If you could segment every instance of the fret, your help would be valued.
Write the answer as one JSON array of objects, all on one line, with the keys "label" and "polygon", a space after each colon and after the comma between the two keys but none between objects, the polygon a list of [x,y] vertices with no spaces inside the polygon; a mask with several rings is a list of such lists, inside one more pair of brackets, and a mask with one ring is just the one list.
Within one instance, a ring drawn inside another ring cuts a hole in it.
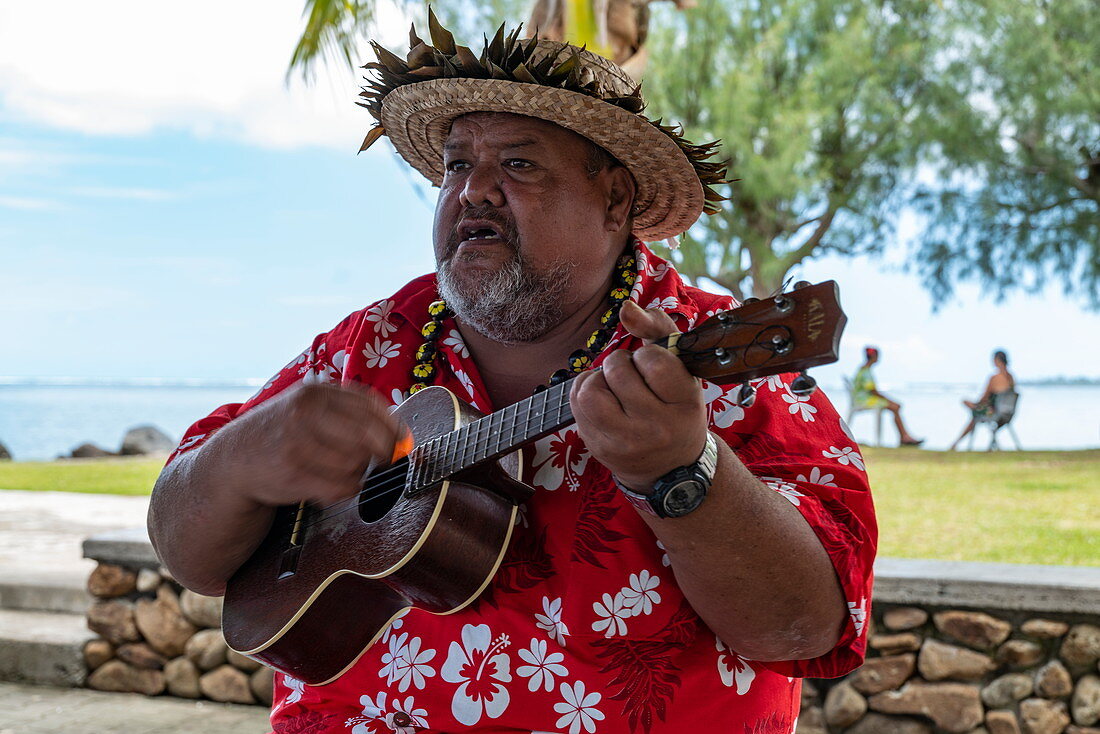
[{"label": "fret", "polygon": [[479,419],[473,423],[473,449],[470,455],[470,463],[472,464],[477,462],[477,456],[480,438],[480,434],[482,429],[481,420]]},{"label": "fret", "polygon": [[549,425],[547,420],[548,406],[548,399],[550,390],[546,390],[541,393],[542,398],[541,403],[542,401],[540,420],[540,432],[548,429]]},{"label": "fret", "polygon": [[440,472],[439,447],[440,442],[438,437],[437,437],[426,443],[429,460],[429,467],[428,480],[429,484],[435,484],[442,476]]},{"label": "fret", "polygon": [[453,448],[455,432],[453,431],[443,435],[443,451],[442,449],[444,476],[448,476],[453,473]]},{"label": "fret", "polygon": [[421,453],[419,448],[412,450],[408,456],[412,469],[411,488],[419,488],[422,486],[423,466],[420,455]]}]

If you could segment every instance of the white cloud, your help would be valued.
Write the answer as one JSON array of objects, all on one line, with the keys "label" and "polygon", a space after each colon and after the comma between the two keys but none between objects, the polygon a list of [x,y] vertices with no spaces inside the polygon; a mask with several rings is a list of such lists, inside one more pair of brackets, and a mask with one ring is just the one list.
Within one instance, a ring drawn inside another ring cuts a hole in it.
[{"label": "white cloud", "polygon": [[[187,3],[152,3],[145,0],[106,0],[94,3],[66,0],[50,3],[0,3],[0,101],[8,114],[30,121],[92,134],[135,135],[161,130],[183,130],[202,137],[224,138],[278,148],[319,145],[355,152],[372,120],[366,111],[354,105],[358,88],[357,76],[332,67],[322,72],[313,88],[293,80],[288,89],[284,82],[287,63],[301,29],[302,0],[197,0]],[[387,5],[381,16],[384,41],[400,46],[407,23],[400,13]]]},{"label": "white cloud", "polygon": [[55,209],[59,206],[57,202],[47,199],[31,197],[11,196],[6,196],[0,195],[0,207],[28,211],[39,211]]},{"label": "white cloud", "polygon": [[79,196],[94,198],[132,200],[154,202],[165,201],[177,198],[179,194],[165,190],[142,188],[102,187],[83,187],[74,189],[72,193]]}]

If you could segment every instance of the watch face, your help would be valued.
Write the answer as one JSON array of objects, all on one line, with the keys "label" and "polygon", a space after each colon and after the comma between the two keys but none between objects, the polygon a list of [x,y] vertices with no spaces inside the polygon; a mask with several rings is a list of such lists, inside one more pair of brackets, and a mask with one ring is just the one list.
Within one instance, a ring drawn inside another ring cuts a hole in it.
[{"label": "watch face", "polygon": [[688,514],[699,506],[705,498],[707,491],[705,486],[697,480],[689,479],[678,483],[669,489],[663,499],[663,509],[666,517],[678,517]]}]

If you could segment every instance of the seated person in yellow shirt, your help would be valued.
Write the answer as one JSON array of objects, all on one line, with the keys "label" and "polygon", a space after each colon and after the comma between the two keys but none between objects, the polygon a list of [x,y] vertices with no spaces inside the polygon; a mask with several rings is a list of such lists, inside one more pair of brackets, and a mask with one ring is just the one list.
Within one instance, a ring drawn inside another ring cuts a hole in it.
[{"label": "seated person in yellow shirt", "polygon": [[879,356],[879,351],[876,347],[868,346],[865,350],[865,362],[856,373],[853,382],[853,401],[856,406],[862,408],[885,408],[894,414],[894,421],[899,434],[899,442],[901,446],[917,446],[923,443],[923,439],[914,438],[907,430],[900,415],[901,405],[877,391],[871,370],[872,366],[878,362]]}]

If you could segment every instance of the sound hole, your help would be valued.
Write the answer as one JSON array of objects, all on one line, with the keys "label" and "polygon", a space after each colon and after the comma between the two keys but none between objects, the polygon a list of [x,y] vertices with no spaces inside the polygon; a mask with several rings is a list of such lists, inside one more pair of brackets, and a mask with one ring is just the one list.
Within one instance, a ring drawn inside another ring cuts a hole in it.
[{"label": "sound hole", "polygon": [[359,494],[358,511],[361,519],[367,523],[375,522],[386,516],[398,502],[404,489],[408,465],[408,458],[400,460],[393,465],[380,468],[367,477]]}]

